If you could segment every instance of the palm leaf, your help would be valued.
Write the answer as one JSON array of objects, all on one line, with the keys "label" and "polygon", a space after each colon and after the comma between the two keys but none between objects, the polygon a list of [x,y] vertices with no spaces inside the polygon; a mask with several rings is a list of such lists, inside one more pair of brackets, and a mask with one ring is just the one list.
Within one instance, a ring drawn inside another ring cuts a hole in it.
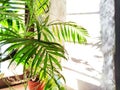
[{"label": "palm leaf", "polygon": [[[61,40],[62,37],[64,40],[65,41],[72,42],[76,42],[82,44],[82,43],[86,43],[87,42],[86,37],[88,37],[88,33],[86,29],[82,27],[77,25],[76,23],[70,22],[62,22],[64,23],[58,22],[54,22],[50,23],[47,25],[51,27],[56,26],[56,28],[54,27],[53,31],[54,29],[53,33],[56,35],[55,33],[59,34],[55,37],[58,37],[59,40]],[[58,28],[58,24],[60,27],[61,28]],[[81,39],[82,37],[82,41]],[[61,38],[60,37],[61,35]]]}]

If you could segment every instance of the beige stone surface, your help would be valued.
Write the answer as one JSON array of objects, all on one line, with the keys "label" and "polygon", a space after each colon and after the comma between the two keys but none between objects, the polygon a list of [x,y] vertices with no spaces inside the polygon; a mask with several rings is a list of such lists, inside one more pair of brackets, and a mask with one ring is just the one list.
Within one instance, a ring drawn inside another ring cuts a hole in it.
[{"label": "beige stone surface", "polygon": [[66,11],[66,0],[51,0],[51,4],[49,13],[50,17],[50,21],[56,20],[65,21]]},{"label": "beige stone surface", "polygon": [[[17,86],[13,86],[9,88],[0,89],[1,90],[25,90],[25,89],[24,85],[15,85]],[[28,88],[27,90],[29,90]]]}]

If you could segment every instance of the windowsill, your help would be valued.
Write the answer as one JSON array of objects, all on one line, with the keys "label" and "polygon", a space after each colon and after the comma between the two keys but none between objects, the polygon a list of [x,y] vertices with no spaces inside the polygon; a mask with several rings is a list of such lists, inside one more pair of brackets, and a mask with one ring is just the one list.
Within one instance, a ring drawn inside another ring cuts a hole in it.
[{"label": "windowsill", "polygon": [[[5,88],[1,89],[0,90],[10,90],[10,88],[12,88],[12,90],[25,90],[25,88],[23,84],[21,84],[13,86],[9,88]],[[29,90],[28,87],[27,90]]]},{"label": "windowsill", "polygon": [[[5,87],[17,85],[25,82],[25,80],[23,80],[23,75],[20,75],[16,76],[4,77],[0,79],[0,88],[7,88]],[[1,90],[2,89],[0,89],[0,90]]]}]

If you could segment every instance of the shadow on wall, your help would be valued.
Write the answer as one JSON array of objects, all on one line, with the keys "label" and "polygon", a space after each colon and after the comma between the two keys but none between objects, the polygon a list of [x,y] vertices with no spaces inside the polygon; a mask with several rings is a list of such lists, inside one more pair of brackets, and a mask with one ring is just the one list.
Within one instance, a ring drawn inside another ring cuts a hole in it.
[{"label": "shadow on wall", "polygon": [[102,72],[103,60],[104,60],[101,52],[99,48],[93,47],[93,45],[89,44],[91,45],[87,45],[83,46],[85,45],[72,44],[67,43],[66,42],[65,47],[69,55],[69,60],[67,61],[62,61],[63,71],[63,75],[65,76],[66,80],[66,84],[67,90],[101,90],[101,86],[100,88],[101,82]]},{"label": "shadow on wall", "polygon": [[[100,74],[102,73],[100,71],[95,69],[93,66],[88,63],[88,61],[79,59],[77,59],[73,57],[71,58],[72,62],[73,62],[77,64],[81,64],[85,66],[84,67],[87,71],[92,72],[93,71],[94,73],[94,71]],[[94,56],[97,58],[102,58],[99,56]]]},{"label": "shadow on wall", "polygon": [[[66,84],[67,90],[101,90],[100,84],[101,80],[101,71],[97,70],[97,66],[96,68],[90,64],[90,62],[86,60],[78,59],[77,59],[73,57],[71,57],[71,59],[66,62],[64,62],[63,69],[63,73],[65,77],[67,82]],[[99,66],[99,61],[98,64]],[[99,58],[98,56],[97,58]]]}]

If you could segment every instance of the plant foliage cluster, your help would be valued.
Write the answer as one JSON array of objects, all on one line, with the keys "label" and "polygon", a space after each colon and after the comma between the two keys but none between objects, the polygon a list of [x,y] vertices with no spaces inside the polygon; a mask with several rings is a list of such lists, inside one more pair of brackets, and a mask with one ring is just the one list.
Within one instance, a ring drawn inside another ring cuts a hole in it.
[{"label": "plant foliage cluster", "polygon": [[[33,78],[37,76],[39,76],[39,80],[44,80],[46,84],[45,85],[45,90],[49,89],[50,90],[54,87],[52,86],[57,86],[59,90],[62,90],[62,88],[59,81],[61,78],[65,80],[63,75],[61,74],[62,66],[60,62],[61,58],[66,59],[67,59],[66,52],[64,48],[61,43],[62,42],[64,41],[78,43],[82,44],[87,42],[86,38],[88,34],[87,30],[81,26],[80,26],[73,22],[67,22],[55,21],[49,22],[49,12],[48,14],[50,7],[50,0],[0,0],[0,47],[4,46],[5,45],[10,45],[7,48],[4,53],[8,52],[10,53],[16,50],[16,52],[13,56],[9,56],[12,58],[11,59],[9,66],[14,62],[16,62],[16,66],[17,66],[22,63],[24,68],[24,72],[29,69],[29,73],[28,78]],[[0,62],[4,61],[3,58]],[[52,83],[52,84],[49,83],[53,82]]]}]

